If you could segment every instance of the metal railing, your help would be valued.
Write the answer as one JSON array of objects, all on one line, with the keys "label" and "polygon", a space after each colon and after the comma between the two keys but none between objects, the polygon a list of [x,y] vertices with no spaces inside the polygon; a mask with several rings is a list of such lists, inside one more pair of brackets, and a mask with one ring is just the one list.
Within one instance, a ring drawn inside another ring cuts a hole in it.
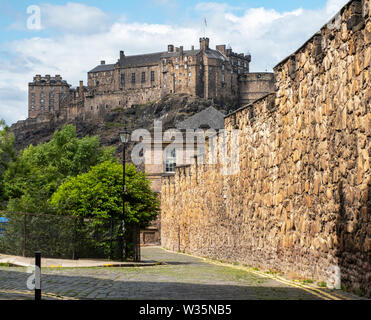
[{"label": "metal railing", "polygon": [[[0,226],[0,253],[4,254],[28,257],[32,257],[35,251],[40,251],[44,257],[51,258],[71,259],[88,258],[93,258],[117,260],[122,260],[122,220],[113,218],[103,219],[85,219],[80,217],[44,214],[5,212],[0,212],[1,221]],[[134,247],[130,241],[134,238],[130,233],[126,235],[129,252],[134,255]]]}]

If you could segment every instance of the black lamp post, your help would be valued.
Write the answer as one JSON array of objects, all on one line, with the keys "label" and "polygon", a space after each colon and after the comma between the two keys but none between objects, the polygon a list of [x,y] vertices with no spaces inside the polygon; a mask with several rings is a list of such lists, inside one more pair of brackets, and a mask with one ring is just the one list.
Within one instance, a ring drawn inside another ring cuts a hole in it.
[{"label": "black lamp post", "polygon": [[125,195],[126,191],[125,176],[126,156],[126,150],[130,137],[130,133],[125,127],[120,133],[120,137],[121,141],[123,144],[123,188],[122,197],[123,207],[122,228],[123,233],[122,244],[122,258],[124,262],[126,259],[126,243],[125,236],[126,232],[125,221]]}]

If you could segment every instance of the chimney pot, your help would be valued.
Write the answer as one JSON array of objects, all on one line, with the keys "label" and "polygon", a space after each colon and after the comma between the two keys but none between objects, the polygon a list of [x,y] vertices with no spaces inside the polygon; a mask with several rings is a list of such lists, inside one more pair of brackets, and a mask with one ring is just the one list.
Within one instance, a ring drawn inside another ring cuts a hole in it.
[{"label": "chimney pot", "polygon": [[105,61],[103,59],[101,62],[101,65],[105,65]]},{"label": "chimney pot", "polygon": [[168,52],[170,53],[174,52],[174,45],[170,45],[172,44],[168,45]]}]

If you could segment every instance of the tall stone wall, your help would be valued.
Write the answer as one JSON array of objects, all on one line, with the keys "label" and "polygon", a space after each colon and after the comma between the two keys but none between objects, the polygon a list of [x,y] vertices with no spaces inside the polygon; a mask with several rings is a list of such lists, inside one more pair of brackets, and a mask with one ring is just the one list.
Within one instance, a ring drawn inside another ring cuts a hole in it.
[{"label": "tall stone wall", "polygon": [[371,296],[371,202],[370,195],[371,111],[370,61],[371,55],[371,8],[369,0],[349,2],[330,26],[326,25],[296,52],[275,67],[275,75],[277,91],[228,116],[225,121],[226,130],[239,129],[239,172],[232,175],[223,175],[220,161],[215,165],[194,164],[188,167],[178,168],[175,176],[164,178],[162,188],[161,238],[163,246],[172,250],[181,250],[198,255],[221,259],[284,272],[294,272],[303,277],[324,281],[328,279],[327,269],[331,266],[339,266],[343,285],[348,289]]}]

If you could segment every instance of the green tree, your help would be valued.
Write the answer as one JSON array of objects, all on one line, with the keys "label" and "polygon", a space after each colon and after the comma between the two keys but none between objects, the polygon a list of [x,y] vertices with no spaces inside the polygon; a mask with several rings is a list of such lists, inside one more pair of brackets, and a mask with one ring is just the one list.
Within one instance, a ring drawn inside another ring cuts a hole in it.
[{"label": "green tree", "polygon": [[0,204],[7,199],[5,194],[4,177],[5,173],[9,166],[10,162],[15,160],[14,142],[15,140],[14,134],[10,132],[10,128],[6,124],[4,120],[0,120]]},{"label": "green tree", "polygon": [[[121,219],[122,215],[122,200],[123,170],[122,165],[115,161],[107,161],[94,167],[87,173],[70,178],[62,184],[52,196],[50,204],[59,214],[70,214],[86,218],[114,218]],[[125,181],[127,188],[125,206],[125,222],[129,224],[134,223],[140,224],[142,227],[146,227],[150,222],[156,218],[159,210],[159,200],[156,194],[151,190],[150,183],[145,174],[137,171],[133,165],[126,165],[126,172]]]},{"label": "green tree", "polygon": [[12,211],[41,212],[48,212],[48,201],[51,196],[66,179],[77,175],[89,171],[90,167],[105,161],[114,159],[114,148],[100,148],[98,137],[86,137],[79,139],[76,134],[76,127],[69,125],[55,132],[52,140],[46,143],[35,146],[31,145],[27,148],[23,150],[19,157],[8,166],[4,176],[6,194],[9,198],[8,210]]}]

